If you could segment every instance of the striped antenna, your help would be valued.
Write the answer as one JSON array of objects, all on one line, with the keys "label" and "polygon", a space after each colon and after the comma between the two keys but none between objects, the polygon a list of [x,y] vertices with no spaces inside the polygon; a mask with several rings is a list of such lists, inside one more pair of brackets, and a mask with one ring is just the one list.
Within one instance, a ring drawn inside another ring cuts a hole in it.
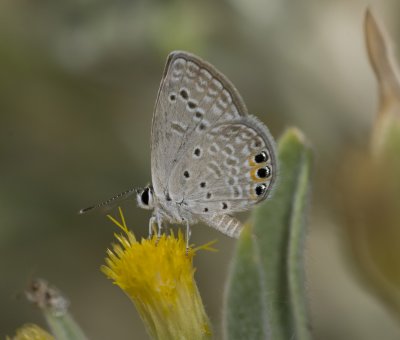
[{"label": "striped antenna", "polygon": [[138,188],[131,188],[107,200],[96,205],[85,208],[80,210],[79,213],[81,215],[91,211],[95,209],[102,208],[106,208],[107,210],[113,208],[116,204],[117,203],[123,201],[127,199],[134,194],[138,192]]}]

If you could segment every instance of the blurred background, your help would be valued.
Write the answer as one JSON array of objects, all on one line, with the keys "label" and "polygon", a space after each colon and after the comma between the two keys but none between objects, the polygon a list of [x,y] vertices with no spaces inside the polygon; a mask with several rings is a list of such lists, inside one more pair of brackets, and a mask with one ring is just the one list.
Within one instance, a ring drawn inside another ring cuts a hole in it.
[{"label": "blurred background", "polygon": [[[364,12],[368,5],[396,43],[400,37],[400,2],[396,0],[287,1],[283,0],[164,1],[88,0],[53,1],[1,0],[0,5],[0,184],[0,338],[13,334],[16,328],[27,322],[34,322],[45,327],[42,315],[21,296],[27,281],[33,276],[44,277],[61,289],[72,300],[71,311],[91,339],[146,339],[145,330],[132,304],[99,270],[116,228],[100,212],[78,217],[78,209],[108,198],[132,186],[142,186],[150,183],[150,129],[153,108],[167,53],[176,49],[188,50],[209,61],[229,77],[241,93],[250,111],[268,125],[274,137],[278,138],[287,126],[296,126],[303,130],[315,148],[315,176],[306,259],[313,331],[317,340],[400,339],[400,325],[382,304],[359,280],[349,256],[339,214],[333,203],[337,188],[329,179],[347,149],[368,142],[378,103],[376,82],[366,54],[363,31]],[[197,244],[218,238],[219,253],[202,252],[195,259],[197,282],[216,334],[220,338],[223,291],[231,257],[236,242],[203,225],[192,228],[192,241]],[[133,202],[126,202],[124,209],[128,223],[137,236],[146,236],[150,212],[138,209]]]}]

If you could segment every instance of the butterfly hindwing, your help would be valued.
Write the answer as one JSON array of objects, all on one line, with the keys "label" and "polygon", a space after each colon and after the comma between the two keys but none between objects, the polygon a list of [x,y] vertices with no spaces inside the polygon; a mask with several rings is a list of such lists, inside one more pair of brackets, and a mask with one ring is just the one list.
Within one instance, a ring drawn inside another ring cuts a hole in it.
[{"label": "butterfly hindwing", "polygon": [[176,166],[171,174],[169,185],[170,195],[177,202],[182,201],[190,212],[199,216],[217,214],[227,214],[248,209],[268,196],[275,180],[277,171],[275,149],[266,126],[253,116],[246,116],[235,120],[214,124],[205,135],[192,141],[187,151]]}]

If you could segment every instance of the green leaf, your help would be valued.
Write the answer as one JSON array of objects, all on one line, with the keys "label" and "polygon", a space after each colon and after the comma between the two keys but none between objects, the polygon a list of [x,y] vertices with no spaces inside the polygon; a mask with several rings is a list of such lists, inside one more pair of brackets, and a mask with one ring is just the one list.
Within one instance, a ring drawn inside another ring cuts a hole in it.
[{"label": "green leaf", "polygon": [[87,340],[87,338],[79,326],[69,312],[65,312],[64,314],[60,315],[55,314],[47,310],[43,312],[47,322],[50,328],[52,333],[57,340]]},{"label": "green leaf", "polygon": [[234,259],[227,290],[225,317],[225,334],[227,339],[262,339],[285,340],[294,338],[301,340],[312,339],[309,330],[305,288],[305,272],[303,260],[304,240],[306,229],[306,216],[310,183],[311,151],[302,134],[297,129],[290,129],[281,138],[278,145],[279,177],[272,198],[255,209],[252,216],[252,229],[245,229],[240,238]]},{"label": "green leaf", "polygon": [[[234,311],[234,313],[227,313],[226,316],[224,331],[228,330],[229,335],[224,338],[233,339],[265,339],[267,334],[265,327],[259,327],[264,325],[263,318],[263,300],[261,295],[262,291],[260,275],[260,262],[256,252],[254,250],[254,244],[252,238],[252,232],[249,224],[243,230],[237,246],[235,259],[233,259],[231,276],[232,278],[229,288],[229,298],[225,300],[226,305],[225,309],[229,311]],[[243,296],[246,296],[246,303],[243,303]]]}]

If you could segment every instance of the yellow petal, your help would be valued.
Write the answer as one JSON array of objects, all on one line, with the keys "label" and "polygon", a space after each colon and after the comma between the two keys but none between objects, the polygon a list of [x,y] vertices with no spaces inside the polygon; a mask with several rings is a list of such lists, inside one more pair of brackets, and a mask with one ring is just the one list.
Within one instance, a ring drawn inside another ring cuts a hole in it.
[{"label": "yellow petal", "polygon": [[122,223],[117,221],[114,218],[110,219],[123,230],[123,234],[115,236],[120,244],[115,245],[107,252],[106,265],[102,266],[102,270],[105,275],[114,281],[131,299],[143,320],[150,335],[157,339],[208,339],[211,335],[209,321],[204,309],[194,277],[193,257],[199,249],[211,249],[209,244],[193,249],[186,249],[186,241],[181,230],[176,237],[173,233],[169,235],[162,235],[159,239],[155,236],[150,239],[144,239],[137,241],[132,232],[128,231],[120,209]]},{"label": "yellow petal", "polygon": [[18,329],[15,336],[10,339],[10,338],[6,339],[15,340],[54,340],[54,337],[42,329],[38,326],[34,324],[27,324]]}]

